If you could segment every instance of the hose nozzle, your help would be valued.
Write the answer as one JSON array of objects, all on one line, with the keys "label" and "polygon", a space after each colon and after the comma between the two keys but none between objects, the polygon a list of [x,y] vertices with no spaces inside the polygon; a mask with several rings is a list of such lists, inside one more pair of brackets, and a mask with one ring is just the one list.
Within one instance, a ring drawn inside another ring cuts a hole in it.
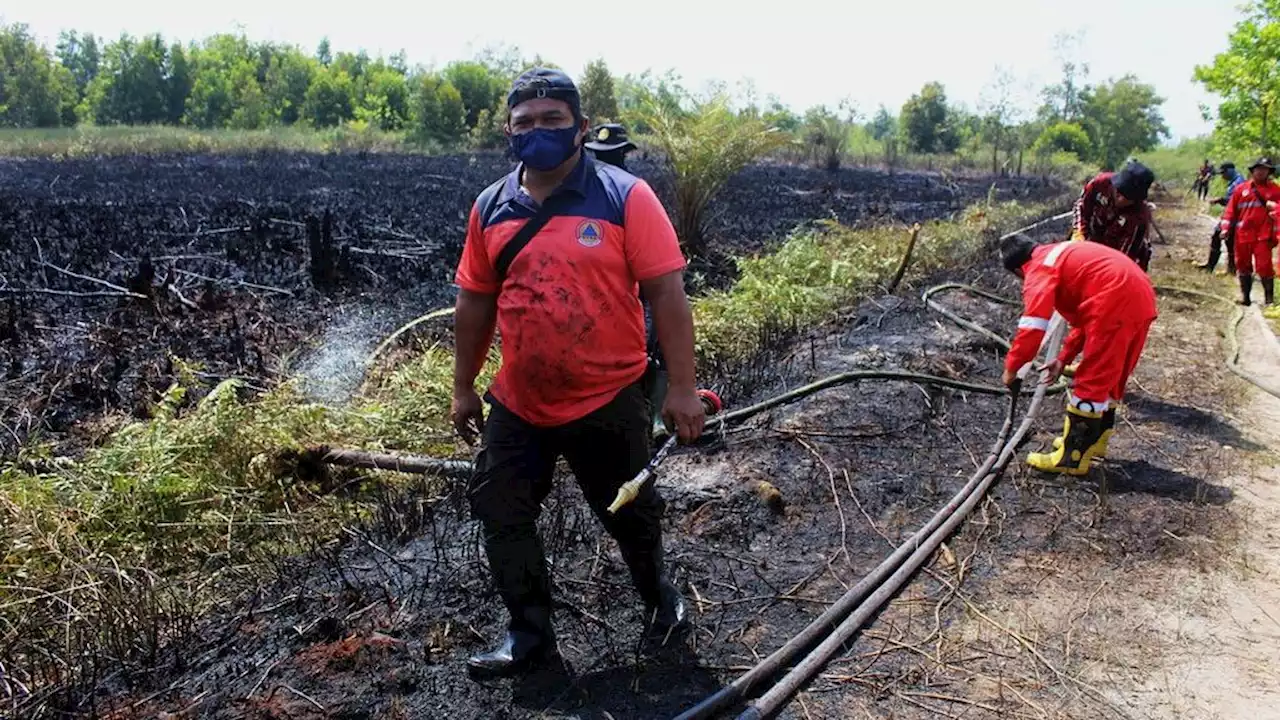
[{"label": "hose nozzle", "polygon": [[[657,467],[675,447],[678,438],[673,435],[666,440],[643,470],[619,488],[613,502],[608,508],[609,513],[614,514],[637,497],[645,484],[653,475]],[[723,404],[719,397],[713,392],[709,390],[698,390],[697,393],[702,403],[707,416],[713,416],[722,410]]]}]

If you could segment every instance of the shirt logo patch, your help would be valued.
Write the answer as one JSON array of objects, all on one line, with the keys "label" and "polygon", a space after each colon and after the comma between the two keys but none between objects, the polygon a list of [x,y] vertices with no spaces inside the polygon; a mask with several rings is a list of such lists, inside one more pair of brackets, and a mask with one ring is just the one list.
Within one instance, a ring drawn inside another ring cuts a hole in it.
[{"label": "shirt logo patch", "polygon": [[585,247],[597,247],[603,240],[604,231],[602,226],[597,220],[584,220],[577,226],[575,234],[578,242]]}]

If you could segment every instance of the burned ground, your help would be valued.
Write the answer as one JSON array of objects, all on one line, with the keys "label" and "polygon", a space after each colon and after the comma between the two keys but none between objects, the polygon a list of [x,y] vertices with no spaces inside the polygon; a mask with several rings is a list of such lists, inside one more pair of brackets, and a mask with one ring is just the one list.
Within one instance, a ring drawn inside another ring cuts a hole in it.
[{"label": "burned ground", "polygon": [[[176,379],[174,359],[201,364],[206,381],[235,376],[263,386],[299,370],[294,361],[308,346],[342,340],[359,355],[408,318],[452,301],[451,282],[473,197],[510,166],[500,155],[424,156],[263,154],[246,156],[168,156],[73,160],[0,160],[0,419],[0,453],[7,454],[28,437],[52,438],[69,450],[97,440],[110,425],[90,421],[101,416],[144,416],[159,393]],[[722,287],[733,278],[732,256],[768,250],[799,224],[831,216],[848,223],[911,221],[943,215],[989,192],[988,180],[847,169],[829,173],[788,166],[760,164],[735,177],[709,210],[713,255],[696,263],[696,287]],[[1037,179],[998,180],[998,197],[1044,198],[1059,190]],[[670,196],[659,167],[637,158],[636,173],[653,180],[663,198]]]},{"label": "burned ground", "polygon": [[[202,643],[189,643],[171,660],[183,669],[113,684],[93,709],[125,718],[181,711],[208,717],[655,718],[672,717],[779,646],[873,566],[952,495],[977,464],[1003,419],[1005,400],[908,384],[879,382],[845,386],[757,417],[715,445],[685,452],[665,464],[660,483],[667,498],[668,553],[696,625],[687,638],[641,643],[639,611],[618,554],[566,477],[549,500],[541,524],[555,576],[558,630],[569,667],[519,680],[477,684],[467,679],[462,661],[500,633],[503,612],[490,591],[478,537],[455,487],[420,485],[385,499],[379,516],[345,539],[282,567],[276,584],[247,594],[226,614],[205,621]],[[1118,709],[1077,672],[1092,650],[1059,635],[1025,635],[993,619],[1012,592],[1031,599],[1048,591],[1039,585],[1073,564],[1137,568],[1166,563],[1212,566],[1214,543],[1233,534],[1232,491],[1217,482],[1237,464],[1232,448],[1252,447],[1233,427],[1228,408],[1239,389],[1221,373],[1214,313],[1184,300],[1161,301],[1161,317],[1108,462],[1088,478],[1068,482],[1035,475],[1017,464],[923,574],[783,713],[783,717],[934,717],[954,712],[967,716],[1114,717]],[[996,345],[932,316],[916,298],[917,287],[903,296],[868,299],[854,315],[796,342],[760,364],[756,398],[730,398],[738,406],[814,379],[849,369],[895,367],[995,383],[1002,353]],[[1018,310],[960,294],[942,300],[965,316],[1006,333]],[[947,276],[1016,298],[1014,281],[983,263]],[[1100,589],[1067,597],[1044,597],[1044,611],[1080,618]],[[1045,447],[1060,423],[1060,404],[1051,401],[1025,450]]]},{"label": "burned ground", "polygon": [[[188,710],[207,717],[654,718],[673,716],[781,644],[884,557],[888,546],[880,531],[896,541],[912,532],[964,482],[1002,423],[1005,400],[899,383],[867,383],[831,390],[733,429],[722,442],[669,460],[660,480],[668,502],[668,555],[696,622],[688,638],[645,644],[638,636],[642,619],[618,554],[567,477],[548,501],[541,524],[556,583],[558,632],[569,668],[520,680],[478,684],[467,679],[462,661],[495,638],[504,621],[500,604],[492,595],[476,528],[466,515],[459,488],[419,484],[386,497],[377,516],[344,538],[280,568],[276,584],[246,593],[230,612],[207,620],[197,635],[208,642],[182,644],[171,661],[184,670],[110,682],[110,697],[93,710],[125,717]],[[938,321],[909,291],[902,297],[873,298],[842,322],[819,330],[758,363],[755,397],[726,398],[736,407],[819,377],[850,369],[895,368],[996,383],[1001,349],[985,339]],[[947,302],[993,328],[1011,328],[1017,309],[953,295]],[[1013,281],[983,264],[949,274],[1016,297]],[[826,678],[804,703],[842,702],[861,693],[845,680]],[[882,671],[860,639],[853,656],[859,673]],[[1047,535],[1049,520],[1030,513],[1023,534]]]}]

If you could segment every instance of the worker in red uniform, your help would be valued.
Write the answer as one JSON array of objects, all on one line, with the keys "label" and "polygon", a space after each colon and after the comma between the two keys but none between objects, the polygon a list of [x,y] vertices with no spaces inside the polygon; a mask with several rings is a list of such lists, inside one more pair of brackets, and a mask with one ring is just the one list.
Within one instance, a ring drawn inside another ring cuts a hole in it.
[{"label": "worker in red uniform", "polygon": [[1074,207],[1074,221],[1071,239],[1093,241],[1116,249],[1130,257],[1145,271],[1151,256],[1151,245],[1147,236],[1152,219],[1150,209],[1146,202],[1149,190],[1155,179],[1153,171],[1135,161],[1131,161],[1117,173],[1103,172],[1086,184]]},{"label": "worker in red uniform", "polygon": [[1251,304],[1251,293],[1255,269],[1261,281],[1266,306],[1274,303],[1274,281],[1275,275],[1272,253],[1277,241],[1275,220],[1272,215],[1280,202],[1280,188],[1271,179],[1275,169],[1271,161],[1264,157],[1249,167],[1250,180],[1242,184],[1233,192],[1221,217],[1221,230],[1228,238],[1228,248],[1233,237],[1239,283],[1242,295],[1240,304],[1247,306]]},{"label": "worker in red uniform", "polygon": [[[650,304],[669,379],[661,415],[683,443],[692,442],[702,433],[706,413],[695,389],[693,324],[682,275],[686,264],[673,226],[649,184],[619,168],[595,161],[581,149],[589,128],[575,83],[559,70],[536,68],[519,75],[508,95],[506,133],[519,166],[480,194],[472,209],[456,280],[460,288],[455,313],[456,352],[452,415],[455,428],[468,444],[480,433],[484,441],[467,494],[472,514],[481,524],[490,571],[510,617],[507,632],[492,650],[471,657],[467,665],[474,676],[512,676],[558,656],[552,621],[552,582],[536,527],[542,504],[550,492],[558,458],[565,458],[590,506],[617,544],[645,608],[646,626],[657,635],[687,626],[685,603],[666,570],[661,531],[663,501],[651,483],[615,515],[607,510],[618,489],[644,468],[650,459],[651,425],[642,383],[648,365],[640,290]],[[491,410],[486,418],[475,384],[497,327],[501,335],[502,364],[486,396]]]},{"label": "worker in red uniform", "polygon": [[1073,380],[1062,437],[1055,441],[1054,452],[1029,454],[1027,464],[1042,471],[1086,475],[1092,460],[1104,456],[1115,426],[1116,403],[1123,399],[1126,385],[1140,358],[1150,326],[1157,316],[1154,289],[1147,275],[1122,252],[1098,243],[1068,242],[1040,245],[1021,234],[1004,239],[1001,250],[1004,267],[1023,279],[1024,312],[1005,362],[1003,383],[1012,385],[1020,370],[1036,356],[1053,313],[1059,312],[1071,327],[1058,356],[1043,366],[1052,381],[1084,350]]}]

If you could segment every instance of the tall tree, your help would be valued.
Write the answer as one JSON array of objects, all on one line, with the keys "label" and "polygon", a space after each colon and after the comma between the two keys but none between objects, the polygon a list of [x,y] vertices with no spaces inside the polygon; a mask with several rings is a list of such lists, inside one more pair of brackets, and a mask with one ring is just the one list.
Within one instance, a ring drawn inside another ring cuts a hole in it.
[{"label": "tall tree", "polygon": [[1277,102],[1280,98],[1280,0],[1253,0],[1244,9],[1244,18],[1236,24],[1229,38],[1227,50],[1215,56],[1213,63],[1195,67],[1194,78],[1223,99],[1218,111],[1217,129],[1229,142],[1252,145],[1268,151],[1276,147],[1276,118]]},{"label": "tall tree", "polygon": [[164,123],[169,119],[170,107],[168,72],[168,51],[160,35],[150,35],[139,40],[125,34],[105,46],[99,72],[88,88],[85,101],[89,113],[98,124],[149,124]]},{"label": "tall tree", "polygon": [[166,122],[176,125],[181,123],[185,113],[187,99],[191,92],[193,84],[192,72],[185,49],[179,43],[175,43],[170,46],[166,62],[168,112],[166,118]]},{"label": "tall tree", "polygon": [[468,128],[474,128],[478,124],[480,113],[487,110],[491,111],[503,96],[509,82],[495,74],[488,66],[476,61],[453,62],[444,69],[443,75],[461,95],[466,111],[466,121]]},{"label": "tall tree", "polygon": [[314,127],[321,128],[337,126],[344,121],[353,119],[353,81],[347,73],[329,67],[318,73],[307,91],[303,109],[303,118]]},{"label": "tall tree", "polygon": [[326,35],[318,44],[315,57],[321,65],[327,67],[333,62],[333,58],[330,41]]},{"label": "tall tree", "polygon": [[380,64],[367,71],[366,76],[362,78],[359,105],[355,113],[357,118],[367,122],[385,131],[394,131],[402,128],[410,115],[409,89],[404,76],[387,66]]},{"label": "tall tree", "polygon": [[951,112],[948,106],[945,91],[940,83],[933,82],[925,85],[919,93],[912,95],[904,105],[900,114],[899,123],[908,150],[927,153],[940,152],[953,152],[958,146],[958,141],[949,122]]},{"label": "tall tree", "polygon": [[982,136],[992,147],[992,159],[991,174],[999,174],[999,152],[1010,144],[1010,125],[1016,124],[1020,110],[1015,99],[1015,78],[1007,69],[998,67],[989,83],[983,90],[980,105],[983,112],[982,123]]},{"label": "tall tree", "polygon": [[1170,135],[1160,109],[1164,99],[1157,95],[1153,86],[1142,83],[1131,74],[1098,86],[1084,93],[1084,107],[1085,127],[1095,148],[1097,158],[1107,167],[1116,168],[1130,152],[1148,151],[1157,146],[1161,138]]},{"label": "tall tree", "polygon": [[76,98],[75,81],[70,71],[54,61],[51,55],[31,35],[25,25],[0,26],[0,126],[15,127],[53,127],[74,119],[73,110]]},{"label": "tall tree", "polygon": [[594,122],[616,121],[619,117],[618,101],[613,78],[603,59],[598,59],[591,62],[586,66],[579,86],[582,99],[582,111]]},{"label": "tall tree", "polygon": [[322,66],[319,61],[307,55],[297,48],[285,48],[275,55],[267,72],[264,88],[273,121],[286,125],[292,125],[301,119],[308,91],[314,78]]},{"label": "tall tree", "polygon": [[231,127],[245,129],[261,128],[269,122],[267,98],[258,79],[260,58],[259,50],[242,35],[219,34],[206,39],[201,46],[193,48],[188,59],[193,67],[191,92],[186,105],[185,119],[188,124],[203,128]]},{"label": "tall tree", "polygon": [[1061,32],[1054,37],[1055,55],[1061,69],[1061,80],[1044,88],[1041,95],[1045,103],[1040,113],[1042,119],[1051,121],[1078,122],[1083,117],[1084,107],[1084,94],[1088,88],[1086,83],[1089,72],[1089,65],[1078,58],[1084,37],[1083,31],[1075,34]]},{"label": "tall tree", "polygon": [[410,135],[419,142],[428,141],[451,146],[461,141],[467,133],[465,109],[461,95],[455,87],[440,75],[433,73],[424,73],[414,79],[410,102],[411,106]]},{"label": "tall tree", "polygon": [[868,134],[875,140],[880,141],[895,134],[897,130],[898,121],[882,103],[873,119],[867,125]]},{"label": "tall tree", "polygon": [[97,38],[91,33],[87,33],[82,36],[75,31],[62,31],[57,42],[56,51],[59,61],[71,74],[75,82],[79,99],[83,98],[88,85],[97,75],[101,59],[101,54]]}]

